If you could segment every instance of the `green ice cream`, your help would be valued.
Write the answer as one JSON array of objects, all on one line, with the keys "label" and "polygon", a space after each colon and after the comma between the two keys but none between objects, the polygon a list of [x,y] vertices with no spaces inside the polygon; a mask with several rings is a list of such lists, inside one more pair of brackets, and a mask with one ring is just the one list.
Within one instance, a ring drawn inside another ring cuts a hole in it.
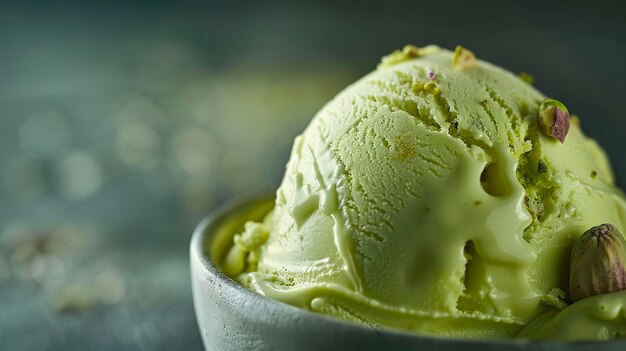
[{"label": "green ice cream", "polygon": [[[621,191],[614,186],[612,172],[604,152],[582,133],[575,117],[563,144],[538,122],[539,108],[547,98],[519,77],[487,62],[476,60],[469,51],[459,50],[455,53],[432,46],[424,48],[409,47],[385,57],[377,69],[341,92],[317,114],[301,136],[296,138],[285,176],[277,192],[275,207],[260,224],[249,222],[221,263],[224,271],[250,289],[271,298],[316,312],[372,325],[413,330],[430,334],[470,338],[513,337],[531,320],[557,306],[566,306],[570,252],[574,240],[589,227],[607,222],[626,230],[626,202]],[[616,298],[626,304],[623,293]]]},{"label": "green ice cream", "polygon": [[592,339],[605,340],[626,338],[626,291],[619,291],[607,294],[593,296],[582,300],[562,310],[552,309],[529,323],[517,336],[521,338],[544,339],[577,340],[588,340]]}]

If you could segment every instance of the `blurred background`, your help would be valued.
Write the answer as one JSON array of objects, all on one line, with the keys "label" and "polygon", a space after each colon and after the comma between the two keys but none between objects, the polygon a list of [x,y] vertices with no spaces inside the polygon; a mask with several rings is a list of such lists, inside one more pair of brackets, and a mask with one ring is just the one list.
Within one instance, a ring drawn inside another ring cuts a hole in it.
[{"label": "blurred background", "polygon": [[601,142],[613,160],[619,184],[626,185],[626,161],[623,157],[626,102],[626,11],[619,1],[570,2],[520,1],[497,2],[407,2],[403,4],[362,1],[281,2],[211,1],[111,1],[100,3],[21,1],[0,3],[0,350],[202,350],[192,305],[188,267],[188,246],[193,227],[216,206],[235,196],[278,186],[292,141],[318,109],[345,86],[376,67],[380,57],[410,42],[419,46],[433,43],[449,48],[461,43],[482,58],[517,72],[530,72],[539,90],[564,102],[572,112],[581,116],[584,131]]}]

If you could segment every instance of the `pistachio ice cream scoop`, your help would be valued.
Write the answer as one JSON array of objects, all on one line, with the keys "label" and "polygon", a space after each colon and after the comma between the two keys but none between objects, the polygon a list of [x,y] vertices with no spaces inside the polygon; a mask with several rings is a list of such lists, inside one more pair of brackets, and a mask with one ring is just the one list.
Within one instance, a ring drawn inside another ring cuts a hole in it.
[{"label": "pistachio ice cream scoop", "polygon": [[579,120],[561,102],[547,97],[518,76],[477,58],[471,51],[459,47],[454,53],[434,46],[422,48],[408,46],[385,57],[377,69],[345,89],[320,110],[303,133],[296,138],[283,180],[277,192],[274,208],[262,222],[248,224],[226,253],[220,267],[247,288],[271,298],[318,313],[375,326],[412,330],[429,334],[469,338],[513,337],[534,318],[551,309],[568,308],[569,266],[572,243],[586,230],[601,223],[611,223],[621,229],[626,228],[626,201],[621,191],[614,185],[610,164],[601,148],[581,132]]}]

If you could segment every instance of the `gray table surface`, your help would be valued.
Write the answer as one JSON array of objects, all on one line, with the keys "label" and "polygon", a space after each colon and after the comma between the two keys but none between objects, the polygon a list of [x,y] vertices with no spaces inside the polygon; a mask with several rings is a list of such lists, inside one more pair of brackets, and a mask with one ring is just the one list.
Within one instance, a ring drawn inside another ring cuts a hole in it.
[{"label": "gray table surface", "polygon": [[541,1],[507,1],[495,8],[479,1],[437,5],[412,2],[394,6],[372,2],[267,3],[243,6],[243,2],[177,3],[176,8],[166,2],[109,2],[98,5],[67,2],[47,6],[31,0],[16,4],[0,3],[0,350],[189,350],[202,348],[191,301],[187,250],[192,230],[202,217],[222,202],[236,195],[275,187],[281,177],[293,138],[324,103],[350,82],[374,68],[381,56],[410,42],[419,45],[434,43],[451,49],[460,42],[481,57],[517,72],[533,73],[538,89],[560,100],[581,117],[583,128],[606,148],[613,161],[620,185],[626,185],[626,161],[623,155],[626,102],[626,13],[618,2],[596,2],[591,5],[551,4]]}]

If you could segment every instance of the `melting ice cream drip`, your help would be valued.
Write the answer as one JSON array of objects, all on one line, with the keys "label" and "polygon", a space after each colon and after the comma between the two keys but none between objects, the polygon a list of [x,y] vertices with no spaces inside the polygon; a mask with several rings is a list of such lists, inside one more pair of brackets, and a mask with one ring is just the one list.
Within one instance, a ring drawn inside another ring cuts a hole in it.
[{"label": "melting ice cream drip", "polygon": [[[362,292],[362,283],[356,267],[353,253],[353,243],[349,224],[340,208],[337,190],[337,185],[345,169],[333,158],[332,150],[318,137],[318,140],[307,147],[309,155],[306,159],[312,166],[314,177],[311,181],[315,184],[309,184],[301,172],[294,172],[293,193],[290,205],[290,213],[298,230],[308,220],[315,211],[320,210],[323,214],[331,217],[334,221],[333,229],[334,243],[344,263],[344,269],[353,284],[355,291]],[[302,141],[294,149],[294,169],[300,169],[299,164],[305,161],[302,148]]]}]

